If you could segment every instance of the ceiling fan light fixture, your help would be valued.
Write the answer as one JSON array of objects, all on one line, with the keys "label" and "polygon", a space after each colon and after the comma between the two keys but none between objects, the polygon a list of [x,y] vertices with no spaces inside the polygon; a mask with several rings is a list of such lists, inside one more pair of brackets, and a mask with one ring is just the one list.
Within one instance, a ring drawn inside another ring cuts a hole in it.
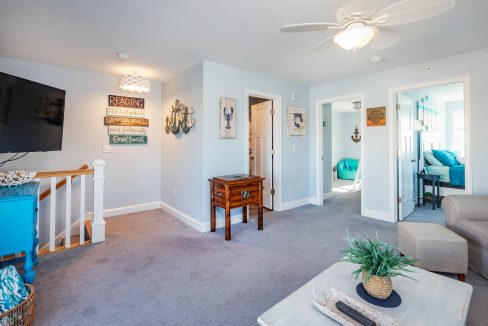
[{"label": "ceiling fan light fixture", "polygon": [[378,33],[378,28],[371,26],[367,26],[363,23],[353,23],[347,26],[346,30],[342,31],[334,37],[334,42],[344,49],[349,50],[356,50],[361,48],[367,45]]}]

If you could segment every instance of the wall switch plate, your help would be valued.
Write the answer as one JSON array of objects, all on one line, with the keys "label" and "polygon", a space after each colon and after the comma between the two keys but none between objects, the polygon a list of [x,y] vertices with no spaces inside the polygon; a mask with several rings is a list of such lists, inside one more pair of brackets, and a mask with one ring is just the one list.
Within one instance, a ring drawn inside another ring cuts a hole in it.
[{"label": "wall switch plate", "polygon": [[292,145],[292,151],[296,151],[296,145]]},{"label": "wall switch plate", "polygon": [[110,153],[112,152],[111,147],[111,145],[105,144],[107,145],[103,145],[102,148],[102,152],[105,153]]},{"label": "wall switch plate", "polygon": [[176,188],[173,188],[172,192],[174,197],[175,195],[176,197]]}]

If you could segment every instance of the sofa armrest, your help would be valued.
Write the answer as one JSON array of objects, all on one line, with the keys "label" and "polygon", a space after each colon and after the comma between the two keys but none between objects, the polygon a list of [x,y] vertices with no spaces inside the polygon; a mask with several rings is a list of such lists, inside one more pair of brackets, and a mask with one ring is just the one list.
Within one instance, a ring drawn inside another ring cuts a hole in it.
[{"label": "sofa armrest", "polygon": [[488,220],[488,195],[448,195],[443,199],[442,204],[445,214],[447,227],[452,226],[456,223],[456,220],[464,219],[473,220]]}]

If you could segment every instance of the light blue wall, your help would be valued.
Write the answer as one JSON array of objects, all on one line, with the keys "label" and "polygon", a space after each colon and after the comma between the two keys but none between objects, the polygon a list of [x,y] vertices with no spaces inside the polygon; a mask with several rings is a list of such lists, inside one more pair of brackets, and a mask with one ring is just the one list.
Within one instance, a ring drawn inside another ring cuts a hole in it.
[{"label": "light blue wall", "polygon": [[[244,125],[248,110],[245,106],[245,90],[251,90],[281,96],[282,107],[281,116],[281,130],[282,160],[282,199],[285,203],[309,197],[309,134],[303,139],[299,137],[286,138],[287,112],[288,106],[308,108],[308,88],[300,85],[210,62],[204,62],[204,156],[204,175],[201,181],[205,201],[202,207],[205,223],[209,217],[209,188],[207,179],[214,176],[238,173],[245,173],[245,163],[248,158],[248,152],[245,146],[246,135]],[[236,123],[237,137],[233,139],[219,139],[219,105],[220,97],[229,97],[237,99],[237,119]],[[296,101],[291,100],[291,92],[296,93]],[[295,151],[291,150],[294,144]]]},{"label": "light blue wall", "polygon": [[[310,129],[312,137],[310,142],[311,160],[313,165],[316,159],[315,138],[316,131],[314,115],[315,105],[317,100],[363,93],[365,98],[363,108],[382,106],[389,106],[387,114],[388,125],[381,127],[369,127],[362,131],[365,149],[362,175],[363,199],[363,213],[387,220],[393,220],[394,204],[390,194],[394,193],[392,176],[388,173],[389,167],[393,165],[393,154],[390,150],[390,146],[394,140],[389,138],[389,132],[388,128],[392,122],[393,109],[389,103],[389,89],[394,88],[454,78],[469,75],[471,91],[471,137],[473,184],[473,193],[488,193],[488,174],[484,173],[484,166],[488,165],[487,144],[483,141],[488,119],[488,110],[486,110],[486,86],[488,82],[488,65],[486,61],[488,54],[488,49],[481,50],[427,62],[362,76],[355,78],[317,85],[310,88]],[[311,194],[315,187],[315,166],[311,167]],[[428,65],[431,69],[425,69]]]},{"label": "light blue wall", "polygon": [[171,107],[177,99],[194,110],[195,125],[188,134],[167,134],[161,129],[162,145],[161,186],[162,201],[167,204],[190,216],[201,219],[203,215],[201,208],[206,197],[203,197],[200,185],[203,178],[203,137],[204,133],[203,88],[203,62],[190,68],[181,74],[163,84],[162,115],[161,119],[164,121],[171,111]]},{"label": "light blue wall", "polygon": [[351,112],[349,113],[343,113],[342,130],[343,131],[341,140],[344,144],[344,149],[343,154],[344,158],[361,159],[361,142],[355,143],[351,138],[357,125],[360,135],[362,131],[361,124],[361,116],[360,112]]},{"label": "light blue wall", "polygon": [[333,145],[335,126],[336,121],[334,117],[334,113],[332,111],[332,105],[329,103],[323,105],[323,117],[327,120],[328,124],[327,128],[323,132],[323,150],[324,148],[323,157],[323,193],[328,193],[332,191],[332,167],[334,158],[333,157]]}]

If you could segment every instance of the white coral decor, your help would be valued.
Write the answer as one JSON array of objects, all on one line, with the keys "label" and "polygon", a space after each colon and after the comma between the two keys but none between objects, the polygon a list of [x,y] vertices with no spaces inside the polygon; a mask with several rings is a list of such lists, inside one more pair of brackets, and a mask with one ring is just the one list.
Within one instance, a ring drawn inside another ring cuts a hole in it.
[{"label": "white coral decor", "polygon": [[37,172],[31,172],[22,170],[18,170],[16,171],[0,172],[0,186],[17,186],[28,182],[32,180],[35,176]]}]

